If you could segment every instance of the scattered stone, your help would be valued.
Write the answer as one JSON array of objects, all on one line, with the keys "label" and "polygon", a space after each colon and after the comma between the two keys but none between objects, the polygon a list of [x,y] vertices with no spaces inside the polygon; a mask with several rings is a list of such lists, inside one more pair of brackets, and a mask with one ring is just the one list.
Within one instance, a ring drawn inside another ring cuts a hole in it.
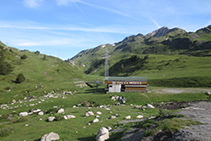
[{"label": "scattered stone", "polygon": [[54,117],[49,117],[48,120],[50,122],[54,120],[56,118]]},{"label": "scattered stone", "polygon": [[131,118],[130,114],[129,116],[127,116],[123,119],[127,119],[127,120],[131,119]]},{"label": "scattered stone", "polygon": [[103,113],[99,111],[97,112],[96,113],[96,114],[101,115]]},{"label": "scattered stone", "polygon": [[95,123],[99,122],[99,119],[97,118],[95,119],[91,122]]},{"label": "scattered stone", "polygon": [[45,134],[41,139],[41,141],[46,141],[59,140],[60,139],[59,135],[53,132],[52,132],[48,134]]},{"label": "scattered stone", "polygon": [[86,117],[93,116],[95,114],[91,111],[90,111],[86,113]]},{"label": "scattered stone", "polygon": [[26,124],[25,127],[28,127],[29,125],[30,124]]},{"label": "scattered stone", "polygon": [[109,131],[113,129],[109,126],[106,127]]},{"label": "scattered stone", "polygon": [[75,118],[77,117],[73,115],[67,115],[67,117],[68,119]]},{"label": "scattered stone", "polygon": [[44,115],[44,112],[42,111],[37,114],[41,116]]},{"label": "scattered stone", "polygon": [[103,127],[101,128],[100,128],[98,132],[96,137],[96,141],[104,141],[108,139],[109,139],[109,130],[107,128]]},{"label": "scattered stone", "polygon": [[205,93],[208,95],[211,95],[211,92],[209,91]]},{"label": "scattered stone", "polygon": [[151,108],[155,108],[153,105],[149,104],[147,104],[147,107]]},{"label": "scattered stone", "polygon": [[96,118],[99,118],[101,116],[97,115],[96,114]]},{"label": "scattered stone", "polygon": [[142,105],[136,105],[135,104],[134,109],[138,109],[142,108]]},{"label": "scattered stone", "polygon": [[29,104],[30,107],[31,105],[31,107],[36,105],[34,104]]},{"label": "scattered stone", "polygon": [[27,116],[28,114],[28,112],[23,112],[19,113],[19,116]]},{"label": "scattered stone", "polygon": [[117,117],[113,115],[108,118],[110,119],[115,119]]},{"label": "scattered stone", "polygon": [[76,104],[75,106],[74,104],[73,108],[77,108]]},{"label": "scattered stone", "polygon": [[156,116],[152,116],[148,117],[148,119],[154,119],[155,117]]},{"label": "scattered stone", "polygon": [[140,119],[143,118],[143,115],[138,115],[136,118]]},{"label": "scattered stone", "polygon": [[64,109],[62,108],[60,109],[59,109],[57,113],[64,113]]},{"label": "scattered stone", "polygon": [[64,116],[64,119],[67,120],[69,118],[66,116]]}]

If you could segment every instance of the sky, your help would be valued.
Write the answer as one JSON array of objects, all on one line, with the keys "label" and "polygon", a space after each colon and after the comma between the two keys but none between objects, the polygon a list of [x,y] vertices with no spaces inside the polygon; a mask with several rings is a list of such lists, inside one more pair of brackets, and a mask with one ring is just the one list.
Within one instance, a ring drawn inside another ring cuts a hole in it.
[{"label": "sky", "polygon": [[126,37],[132,35],[136,35],[140,33],[145,35],[164,26],[171,28],[178,27],[190,32],[194,32],[199,29],[211,25],[211,0],[1,0],[0,9],[0,40],[8,46],[14,47],[21,50],[40,51],[41,53],[61,58],[63,60],[71,58],[82,50],[93,48],[108,43],[113,44],[122,40]]}]

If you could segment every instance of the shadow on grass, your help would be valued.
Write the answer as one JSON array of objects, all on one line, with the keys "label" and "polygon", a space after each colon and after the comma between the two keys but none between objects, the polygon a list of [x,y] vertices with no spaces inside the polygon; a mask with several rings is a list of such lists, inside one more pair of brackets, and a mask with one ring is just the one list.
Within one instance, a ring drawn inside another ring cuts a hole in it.
[{"label": "shadow on grass", "polygon": [[93,88],[89,88],[91,89],[86,89],[86,90],[82,92],[77,92],[80,94],[92,94],[90,93],[95,94],[105,94],[105,92],[104,88],[97,88],[99,89]]},{"label": "shadow on grass", "polygon": [[79,141],[95,141],[95,136],[89,136],[91,137],[86,137],[78,138]]}]

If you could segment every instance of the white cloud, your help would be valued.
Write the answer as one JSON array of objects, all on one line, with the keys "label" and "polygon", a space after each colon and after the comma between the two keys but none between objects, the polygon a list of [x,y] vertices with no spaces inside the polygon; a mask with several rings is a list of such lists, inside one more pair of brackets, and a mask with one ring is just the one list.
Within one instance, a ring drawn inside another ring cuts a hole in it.
[{"label": "white cloud", "polygon": [[73,3],[81,1],[79,0],[56,0],[57,4],[57,5],[61,6],[59,5],[68,5],[69,3]]},{"label": "white cloud", "polygon": [[150,18],[152,21],[157,27],[157,28],[161,28],[162,27],[158,24],[157,20],[156,22],[153,18]]},{"label": "white cloud", "polygon": [[42,0],[24,0],[24,4],[26,7],[33,8],[38,7],[40,4],[40,2],[44,1]]}]

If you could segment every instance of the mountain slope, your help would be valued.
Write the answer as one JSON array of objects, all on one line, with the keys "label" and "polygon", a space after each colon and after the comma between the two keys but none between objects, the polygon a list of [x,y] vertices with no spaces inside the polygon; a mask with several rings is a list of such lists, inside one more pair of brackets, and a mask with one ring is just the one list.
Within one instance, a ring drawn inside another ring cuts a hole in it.
[{"label": "mountain slope", "polygon": [[[21,51],[15,48],[8,47],[1,43],[0,47],[0,58],[4,58],[4,61],[0,61],[0,65],[5,62],[11,65],[13,70],[8,73],[0,75],[0,103],[4,103],[5,99],[7,102],[16,99],[22,99],[25,97],[30,97],[34,96],[43,95],[51,91],[56,91],[69,90],[73,91],[77,89],[73,82],[76,78],[76,80],[84,79],[85,75],[79,70],[73,66],[65,62],[58,58],[53,57],[42,54],[38,51],[32,52],[25,50]],[[25,76],[25,81],[22,83],[17,83],[16,80],[17,76],[21,73]],[[4,98],[7,97],[7,99]]]},{"label": "mountain slope", "polygon": [[139,34],[127,37],[121,41],[112,45],[111,44],[101,45],[95,48],[90,49],[82,51],[68,61],[70,62],[74,62],[75,66],[81,68],[85,73],[90,74],[104,75],[104,61],[103,57],[105,53],[105,47],[110,53],[109,63],[110,69],[110,76],[146,76],[150,79],[169,79],[173,78],[197,76],[202,77],[211,76],[207,73],[211,71],[211,67],[209,63],[207,63],[211,61],[211,26],[210,26],[200,29],[195,32],[187,32],[184,30],[177,28],[170,29],[166,27],[163,27],[150,33],[146,35]]}]

